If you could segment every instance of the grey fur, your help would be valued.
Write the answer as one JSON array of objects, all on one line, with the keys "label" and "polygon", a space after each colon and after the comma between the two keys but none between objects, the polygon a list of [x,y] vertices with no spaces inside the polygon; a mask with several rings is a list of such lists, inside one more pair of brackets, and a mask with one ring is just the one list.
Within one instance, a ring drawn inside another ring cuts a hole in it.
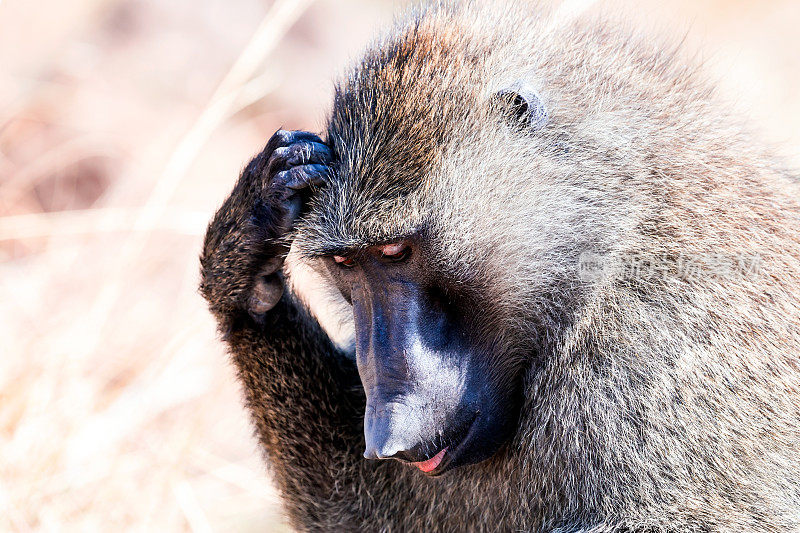
[{"label": "grey fur", "polygon": [[[329,184],[315,192],[309,213],[299,222],[294,246],[307,259],[348,246],[387,241],[425,227],[440,253],[435,268],[473,287],[486,305],[487,327],[507,356],[524,367],[525,402],[516,437],[492,459],[431,480],[399,463],[363,460],[363,396],[351,361],[332,344],[299,302],[286,295],[258,326],[241,313],[266,253],[249,218],[259,172],[247,173],[210,226],[203,258],[203,291],[217,317],[241,376],[255,423],[294,526],[308,530],[419,531],[800,531],[800,188],[716,101],[711,85],[667,48],[637,38],[602,20],[579,20],[553,27],[549,14],[512,2],[438,4],[396,25],[338,87],[326,138],[339,161]],[[490,95],[518,78],[533,86],[550,114],[545,128],[526,133],[504,125]],[[683,265],[718,258],[759,258],[757,269],[687,272]],[[650,264],[656,273],[609,268],[590,278],[580,277],[579,264],[588,252],[603,265]]]}]

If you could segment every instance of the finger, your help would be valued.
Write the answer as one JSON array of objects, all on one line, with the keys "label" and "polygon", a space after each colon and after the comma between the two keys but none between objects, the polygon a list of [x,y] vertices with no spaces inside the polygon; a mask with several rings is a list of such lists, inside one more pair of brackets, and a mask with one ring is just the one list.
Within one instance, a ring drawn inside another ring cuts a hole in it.
[{"label": "finger", "polygon": [[248,303],[248,311],[257,317],[271,310],[280,300],[284,291],[283,283],[277,275],[261,275],[256,278]]},{"label": "finger", "polygon": [[298,166],[278,173],[275,177],[272,186],[276,189],[289,189],[285,191],[286,197],[290,196],[295,192],[311,185],[320,186],[325,185],[329,170],[329,166],[318,164],[312,164],[308,165]]},{"label": "finger", "polygon": [[281,224],[282,230],[284,233],[290,231],[296,221],[299,217],[302,211],[303,205],[301,198],[296,194],[292,194],[286,199],[285,199],[283,204],[285,209]]},{"label": "finger", "polygon": [[310,185],[321,186],[325,184],[328,176],[329,169],[326,165],[314,164],[293,167],[289,172],[290,179],[286,184],[287,188],[297,191],[309,187]]},{"label": "finger", "polygon": [[276,256],[268,259],[264,262],[260,269],[260,273],[265,276],[271,275],[275,273],[282,268],[285,259],[281,256]]},{"label": "finger", "polygon": [[330,162],[331,158],[331,151],[329,147],[322,143],[310,142],[304,143],[297,143],[288,147],[288,156],[287,163],[292,166],[297,166],[309,164],[326,164]]},{"label": "finger", "polygon": [[280,129],[270,138],[265,149],[269,154],[279,147],[285,147],[298,142],[316,142],[324,144],[321,138],[317,135],[309,132],[297,130],[286,130]]},{"label": "finger", "polygon": [[310,164],[321,164],[328,163],[331,158],[331,152],[328,146],[321,143],[311,142],[300,142],[290,146],[277,148],[271,155],[268,164],[267,172],[271,175],[279,171],[286,170],[294,166]]}]

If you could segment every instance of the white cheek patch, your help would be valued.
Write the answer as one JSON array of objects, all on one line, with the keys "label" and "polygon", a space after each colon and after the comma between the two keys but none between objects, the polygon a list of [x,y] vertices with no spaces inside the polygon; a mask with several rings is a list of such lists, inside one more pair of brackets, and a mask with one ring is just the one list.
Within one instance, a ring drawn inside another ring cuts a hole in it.
[{"label": "white cheek patch", "polygon": [[352,306],[347,302],[325,273],[323,269],[310,261],[303,259],[293,244],[284,266],[292,291],[304,301],[325,331],[336,345],[355,361],[354,349],[355,329]]},{"label": "white cheek patch", "polygon": [[465,389],[465,369],[458,366],[458,357],[441,357],[445,354],[433,352],[425,346],[421,338],[414,338],[411,349],[424,356],[410,359],[409,373],[414,377],[416,382],[415,390],[417,398],[424,398],[424,405],[418,405],[417,408],[429,411],[439,411],[439,413],[433,412],[428,413],[433,423],[437,424],[441,422],[440,417],[455,408],[462,400]]}]

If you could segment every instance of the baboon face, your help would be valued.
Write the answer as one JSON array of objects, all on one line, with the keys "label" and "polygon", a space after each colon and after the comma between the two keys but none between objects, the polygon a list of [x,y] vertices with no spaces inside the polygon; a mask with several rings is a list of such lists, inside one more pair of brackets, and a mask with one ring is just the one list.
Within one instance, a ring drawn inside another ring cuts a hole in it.
[{"label": "baboon face", "polygon": [[[366,396],[364,427],[367,459],[396,459],[413,464],[428,475],[439,475],[457,466],[478,462],[493,456],[515,431],[521,394],[519,331],[513,330],[521,321],[509,317],[508,309],[519,294],[508,288],[510,279],[528,278],[509,271],[527,263],[518,252],[512,266],[492,264],[494,252],[506,245],[493,229],[500,223],[508,237],[523,218],[513,211],[497,216],[509,202],[511,192],[498,189],[490,197],[473,184],[489,187],[488,162],[481,154],[447,159],[446,153],[453,139],[487,137],[503,147],[502,141],[540,126],[545,117],[536,97],[511,88],[494,99],[475,100],[473,117],[452,119],[451,126],[435,129],[412,112],[412,117],[364,117],[343,105],[334,107],[335,116],[329,134],[336,158],[328,185],[317,192],[296,240],[305,253],[323,262],[330,277],[353,308],[356,361]],[[414,105],[427,105],[426,99],[414,99]],[[434,105],[435,109],[464,107]]]},{"label": "baboon face", "polygon": [[523,209],[529,209],[525,188],[515,177],[533,175],[520,169],[519,154],[528,152],[528,135],[545,127],[548,116],[537,94],[523,83],[483,80],[479,65],[491,52],[482,48],[469,55],[476,68],[447,70],[464,59],[460,55],[451,62],[435,57],[440,49],[450,50],[433,31],[426,47],[386,44],[386,64],[366,64],[337,88],[326,136],[334,158],[328,184],[313,193],[308,213],[299,225],[295,243],[302,254],[319,259],[353,310],[357,364],[366,397],[364,427],[367,459],[396,459],[411,463],[429,475],[439,475],[455,467],[481,461],[494,455],[515,431],[519,410],[524,342],[519,315],[531,299],[515,287],[547,277],[534,261],[524,260],[536,246],[524,244],[531,233],[550,244],[545,232],[532,232]]},{"label": "baboon face", "polygon": [[365,457],[369,459],[395,459],[410,463],[431,476],[439,475],[455,467],[480,461],[493,455],[513,430],[517,410],[513,380],[500,380],[497,366],[503,358],[481,332],[486,310],[466,291],[459,291],[457,284],[436,269],[430,244],[422,233],[388,243],[370,246],[326,258],[327,268],[344,296],[352,304],[355,327],[357,365],[366,396],[364,427],[366,444]]}]

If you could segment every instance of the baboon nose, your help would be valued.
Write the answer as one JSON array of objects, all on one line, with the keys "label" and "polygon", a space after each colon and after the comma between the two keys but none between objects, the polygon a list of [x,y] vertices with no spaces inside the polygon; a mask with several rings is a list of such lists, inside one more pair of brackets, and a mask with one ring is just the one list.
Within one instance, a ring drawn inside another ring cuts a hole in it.
[{"label": "baboon nose", "polygon": [[403,448],[393,443],[386,443],[385,445],[377,447],[368,445],[363,456],[368,459],[389,459],[395,457],[402,451],[404,451]]},{"label": "baboon nose", "polygon": [[[365,420],[365,447],[364,458],[371,459],[405,458],[406,454],[418,443],[411,436],[419,433],[414,424],[409,422],[410,417],[405,413],[401,413],[405,416],[398,417],[392,408],[383,409],[382,416],[367,416]],[[397,427],[397,420],[405,420],[404,428]]]},{"label": "baboon nose", "polygon": [[373,428],[366,436],[366,447],[364,457],[368,459],[387,459],[394,458],[401,455],[410,448],[394,435],[386,430],[387,424],[377,424],[382,427],[376,428],[374,423]]}]

